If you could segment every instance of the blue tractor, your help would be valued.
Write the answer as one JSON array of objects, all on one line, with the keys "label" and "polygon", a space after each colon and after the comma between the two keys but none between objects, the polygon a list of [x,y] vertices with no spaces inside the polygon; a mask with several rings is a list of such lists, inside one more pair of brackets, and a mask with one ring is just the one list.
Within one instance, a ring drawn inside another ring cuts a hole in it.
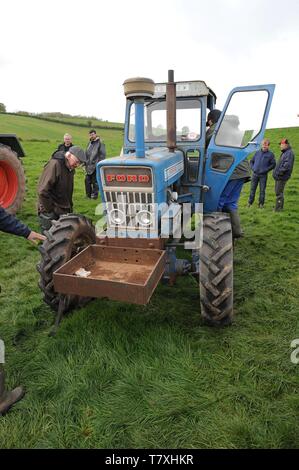
[{"label": "blue tractor", "polygon": [[[207,114],[216,108],[216,94],[202,81],[174,82],[173,71],[169,71],[168,83],[155,83],[146,77],[125,80],[126,110],[123,148],[120,156],[103,160],[97,164],[97,177],[103,206],[105,223],[95,232],[89,220],[74,214],[61,217],[49,231],[49,239],[42,248],[42,260],[40,264],[41,286],[47,303],[60,312],[77,305],[92,297],[107,297],[111,299],[146,304],[161,278],[173,285],[179,274],[191,274],[199,281],[201,315],[208,324],[221,326],[231,323],[233,316],[233,240],[230,214],[219,211],[219,200],[235,169],[252,152],[258,149],[264,134],[275,86],[265,85],[235,88],[230,92],[208,146],[206,136]],[[177,259],[177,247],[184,244],[190,255],[187,259]]]}]

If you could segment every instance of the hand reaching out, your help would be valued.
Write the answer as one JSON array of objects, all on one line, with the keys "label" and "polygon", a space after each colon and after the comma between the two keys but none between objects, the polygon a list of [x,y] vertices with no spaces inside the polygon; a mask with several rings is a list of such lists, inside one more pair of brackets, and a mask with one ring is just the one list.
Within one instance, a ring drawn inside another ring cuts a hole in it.
[{"label": "hand reaching out", "polygon": [[32,230],[27,238],[30,241],[34,243],[36,243],[40,240],[42,241],[46,240],[46,236],[43,235],[39,233],[33,231]]}]

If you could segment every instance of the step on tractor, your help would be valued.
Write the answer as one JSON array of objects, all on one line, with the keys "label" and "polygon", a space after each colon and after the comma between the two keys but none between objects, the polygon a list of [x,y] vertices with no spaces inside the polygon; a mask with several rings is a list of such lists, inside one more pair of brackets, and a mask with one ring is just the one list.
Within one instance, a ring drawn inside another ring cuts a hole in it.
[{"label": "step on tractor", "polygon": [[25,194],[25,176],[21,158],[25,156],[25,154],[19,141],[16,135],[12,134],[0,134],[0,206],[6,209],[9,213],[14,214],[19,210],[23,202]]},{"label": "step on tractor", "polygon": [[[97,175],[104,215],[97,223],[97,231],[86,217],[75,214],[64,215],[53,224],[41,249],[41,259],[38,269],[45,302],[58,312],[56,319],[57,327],[63,312],[84,304],[92,298],[104,298],[146,305],[161,279],[175,285],[177,275],[190,274],[199,282],[199,304],[202,317],[209,325],[220,326],[230,324],[233,318],[233,243],[231,219],[229,214],[218,210],[219,199],[234,170],[249,154],[258,149],[263,138],[275,86],[271,84],[234,88],[229,94],[208,146],[206,138],[207,113],[216,108],[216,94],[202,81],[175,82],[173,71],[168,71],[168,83],[155,83],[149,78],[136,78],[125,80],[126,111],[123,149],[120,156],[103,160],[97,164]],[[182,244],[189,254],[183,259],[177,258],[177,252],[182,252]]]}]

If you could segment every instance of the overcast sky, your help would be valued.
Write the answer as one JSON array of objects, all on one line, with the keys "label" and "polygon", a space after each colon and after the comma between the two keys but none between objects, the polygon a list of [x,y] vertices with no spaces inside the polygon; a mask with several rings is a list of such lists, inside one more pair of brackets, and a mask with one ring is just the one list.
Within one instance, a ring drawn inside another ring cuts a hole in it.
[{"label": "overcast sky", "polygon": [[72,114],[91,115],[110,121],[123,122],[125,101],[122,84],[125,79],[135,76],[146,76],[157,82],[167,81],[167,69],[175,69],[175,80],[204,80],[215,92],[218,98],[216,107],[221,108],[230,90],[236,86],[275,83],[276,88],[267,127],[299,126],[299,93],[297,68],[299,45],[299,0],[88,0],[10,0],[1,3],[0,54],[0,101],[6,105],[8,111],[26,110],[32,112],[58,111]]}]

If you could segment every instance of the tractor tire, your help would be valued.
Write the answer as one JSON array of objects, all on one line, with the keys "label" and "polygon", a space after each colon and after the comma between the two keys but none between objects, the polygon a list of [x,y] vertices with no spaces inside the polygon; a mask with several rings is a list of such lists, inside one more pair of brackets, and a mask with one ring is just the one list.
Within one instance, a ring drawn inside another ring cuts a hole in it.
[{"label": "tractor tire", "polygon": [[25,194],[25,189],[26,180],[22,163],[15,152],[10,149],[10,147],[4,145],[0,145],[0,205],[8,211],[9,213],[14,214],[19,210],[23,202]]},{"label": "tractor tire", "polygon": [[212,326],[224,326],[230,324],[233,318],[233,251],[232,232],[230,215],[222,213],[214,213],[203,216],[203,240],[200,252],[200,261],[199,276],[200,286],[201,314],[205,322]]},{"label": "tractor tire", "polygon": [[[74,214],[62,215],[57,221],[54,221],[49,231],[45,232],[47,239],[39,249],[41,254],[41,260],[37,267],[40,277],[39,286],[44,294],[44,300],[54,311],[58,311],[60,294],[54,291],[53,273],[61,266],[72,258],[90,244],[94,244],[96,240],[95,229],[90,220],[83,216]],[[65,311],[84,305],[89,299],[77,296],[69,295],[65,304]]]}]

